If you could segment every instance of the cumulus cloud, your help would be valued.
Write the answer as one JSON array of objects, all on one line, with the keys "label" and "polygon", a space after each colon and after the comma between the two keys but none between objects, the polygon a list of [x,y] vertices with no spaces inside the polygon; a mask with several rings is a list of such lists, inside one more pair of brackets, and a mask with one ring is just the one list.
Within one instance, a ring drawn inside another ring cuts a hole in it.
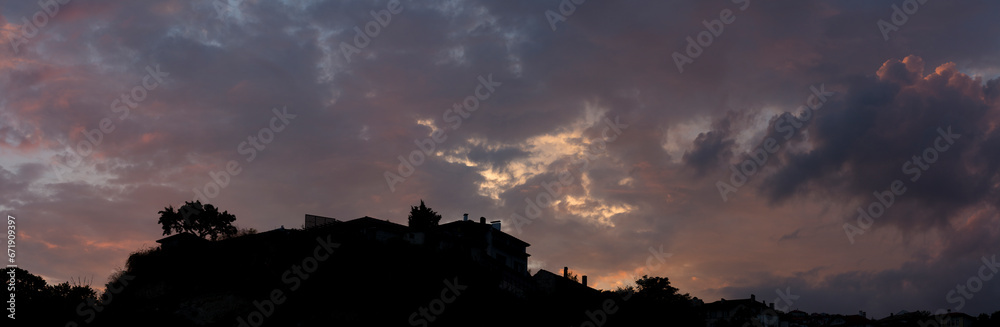
[{"label": "cumulus cloud", "polygon": [[925,75],[923,59],[909,55],[903,60],[887,60],[874,76],[856,80],[845,85],[845,99],[817,111],[814,123],[804,128],[809,138],[791,142],[807,142],[812,151],[804,153],[787,153],[784,164],[761,185],[772,200],[781,201],[802,193],[815,192],[861,202],[872,202],[871,192],[886,190],[894,179],[903,181],[907,189],[880,220],[907,229],[923,230],[928,227],[942,227],[964,208],[975,205],[991,205],[996,202],[997,188],[993,181],[997,176],[996,156],[983,148],[996,141],[997,136],[992,125],[998,111],[997,103],[987,97],[993,84],[958,72],[954,63],[944,63]]}]

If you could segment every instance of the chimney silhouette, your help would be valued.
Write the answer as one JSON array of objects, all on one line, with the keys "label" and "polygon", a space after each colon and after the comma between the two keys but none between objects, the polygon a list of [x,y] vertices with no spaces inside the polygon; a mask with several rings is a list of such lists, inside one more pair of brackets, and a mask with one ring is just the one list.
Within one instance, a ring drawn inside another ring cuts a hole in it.
[{"label": "chimney silhouette", "polygon": [[468,221],[468,213],[464,213],[466,214],[463,214],[463,221]]},{"label": "chimney silhouette", "polygon": [[481,217],[480,219],[480,223],[482,224],[486,224],[486,219],[485,217]]},{"label": "chimney silhouette", "polygon": [[753,294],[751,294],[751,301],[755,301],[755,295]]},{"label": "chimney silhouette", "polygon": [[563,276],[565,278],[569,278],[568,269],[568,267],[564,267]]},{"label": "chimney silhouette", "polygon": [[587,286],[587,277],[588,276],[584,275],[582,277],[582,284],[583,286]]}]

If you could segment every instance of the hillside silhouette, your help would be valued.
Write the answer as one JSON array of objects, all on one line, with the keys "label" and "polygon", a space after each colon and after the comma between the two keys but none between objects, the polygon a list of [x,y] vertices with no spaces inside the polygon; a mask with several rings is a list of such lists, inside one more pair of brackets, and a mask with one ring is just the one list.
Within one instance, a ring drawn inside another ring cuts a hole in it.
[{"label": "hillside silhouette", "polygon": [[612,291],[593,289],[587,285],[587,276],[564,267],[560,273],[542,270],[532,273],[527,268],[529,244],[502,231],[500,221],[474,220],[468,218],[440,224],[441,216],[422,203],[412,207],[407,226],[371,217],[343,220],[306,214],[301,228],[257,231],[232,227],[235,217],[210,205],[190,201],[176,211],[171,206],[160,212],[165,237],[157,241],[160,245],[135,252],[127,259],[125,267],[111,276],[101,297],[88,286],[65,283],[53,285],[18,268],[18,298],[33,305],[19,306],[20,322],[31,321],[32,326],[429,326],[704,326],[708,327],[885,326],[1000,326],[1000,311],[975,317],[960,313],[902,312],[877,320],[866,315],[836,315],[774,310],[775,306],[755,298],[722,300],[707,304],[673,287],[667,277],[643,276],[632,285]]},{"label": "hillside silhouette", "polygon": [[[260,233],[227,237],[213,242],[183,231],[160,240],[160,246],[131,254],[122,273],[132,278],[90,325],[97,326],[120,326],[128,324],[151,326],[439,326],[583,325],[599,323],[604,326],[628,325],[627,317],[642,318],[627,302],[639,303],[630,293],[598,291],[545,269],[530,275],[526,267],[528,244],[500,231],[498,222],[464,220],[438,225],[436,213],[422,205],[413,212],[431,216],[410,220],[418,225],[411,227],[369,217],[343,221],[306,214],[305,229],[278,229]],[[686,310],[687,320],[700,321],[694,311]],[[685,317],[684,310],[672,310],[674,320]],[[615,305],[613,311],[602,308],[608,300]],[[680,307],[691,307],[690,301]]]}]

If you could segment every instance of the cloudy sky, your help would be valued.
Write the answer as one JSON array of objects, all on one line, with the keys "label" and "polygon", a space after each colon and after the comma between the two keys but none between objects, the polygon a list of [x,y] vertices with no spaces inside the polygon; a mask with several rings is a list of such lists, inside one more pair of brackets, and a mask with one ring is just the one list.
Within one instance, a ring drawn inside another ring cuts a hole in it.
[{"label": "cloudy sky", "polygon": [[991,280],[1000,248],[1000,41],[999,3],[987,1],[698,1],[381,1],[90,1],[40,6],[34,1],[0,1],[0,211],[17,218],[19,266],[56,283],[83,277],[101,284],[135,250],[153,246],[162,233],[156,211],[199,198],[237,215],[236,225],[264,230],[302,226],[304,213],[346,219],[370,216],[405,224],[409,207],[422,199],[449,222],[468,215],[503,221],[503,230],[530,243],[530,268],[556,271],[567,265],[599,288],[611,289],[644,274],[666,276],[683,291],[708,301],[756,296],[770,303],[789,291],[776,307],[847,314],[864,310],[877,317],[901,310],[951,309],[975,314],[1000,310],[1000,280]]}]

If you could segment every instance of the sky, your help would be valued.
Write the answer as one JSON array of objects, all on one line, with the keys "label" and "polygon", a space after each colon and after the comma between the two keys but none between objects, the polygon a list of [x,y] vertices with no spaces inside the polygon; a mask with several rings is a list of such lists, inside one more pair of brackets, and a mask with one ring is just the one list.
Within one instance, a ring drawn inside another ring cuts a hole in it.
[{"label": "sky", "polygon": [[302,227],[305,213],[344,220],[369,216],[405,224],[410,207],[423,200],[447,222],[469,217],[502,221],[502,230],[530,243],[529,269],[557,271],[566,266],[600,289],[615,289],[643,275],[667,276],[676,288],[707,301],[755,296],[780,308],[881,317],[902,310],[952,310],[974,314],[1000,310],[1000,280],[992,280],[1000,251],[1000,41],[1000,3],[989,1],[579,1],[575,0],[475,1],[352,1],[158,0],[129,2],[95,1],[0,1],[0,211],[16,218],[18,266],[55,283],[84,278],[99,286],[135,251],[154,246],[162,234],[157,211],[197,199],[237,215],[236,226],[261,230]]}]

